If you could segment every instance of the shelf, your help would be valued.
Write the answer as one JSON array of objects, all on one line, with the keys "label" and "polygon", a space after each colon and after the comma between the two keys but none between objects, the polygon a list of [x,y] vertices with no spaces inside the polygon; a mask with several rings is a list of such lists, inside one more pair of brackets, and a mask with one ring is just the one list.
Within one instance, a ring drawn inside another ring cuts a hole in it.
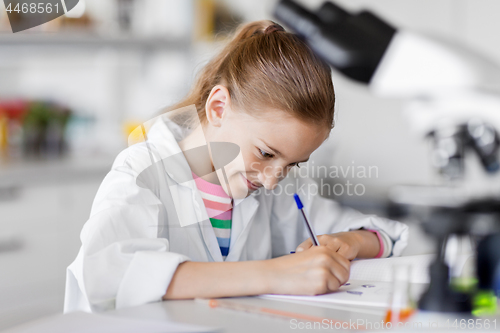
[{"label": "shelf", "polygon": [[78,33],[38,33],[22,34],[0,33],[0,50],[7,46],[20,47],[67,47],[90,48],[110,48],[121,49],[144,50],[157,50],[161,49],[188,50],[191,44],[190,38],[185,38],[147,37],[128,36],[124,35],[111,36],[107,36]]},{"label": "shelf", "polygon": [[95,156],[91,157],[70,157],[54,159],[40,160],[22,160],[9,162],[5,161],[0,161],[0,193],[21,187],[37,185],[47,185],[65,182],[77,182],[86,181],[90,179],[103,179],[106,174],[110,171],[115,156]]}]

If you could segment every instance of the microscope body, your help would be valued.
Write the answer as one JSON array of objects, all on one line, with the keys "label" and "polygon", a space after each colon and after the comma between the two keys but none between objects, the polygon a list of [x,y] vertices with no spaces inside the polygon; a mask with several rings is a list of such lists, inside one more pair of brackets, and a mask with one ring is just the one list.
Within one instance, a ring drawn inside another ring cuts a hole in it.
[{"label": "microscope body", "polygon": [[[498,154],[500,143],[498,132],[500,125],[500,68],[482,56],[465,47],[449,41],[397,29],[368,11],[352,14],[333,3],[325,2],[315,13],[290,0],[278,1],[274,14],[277,19],[289,27],[310,46],[312,50],[335,69],[351,79],[366,85],[374,95],[385,98],[403,98],[407,101],[404,112],[413,131],[432,142],[432,163],[441,176],[445,184],[453,184],[440,190],[428,188],[399,187],[392,192],[391,199],[397,204],[413,207],[426,212],[420,216],[424,230],[438,240],[436,261],[430,266],[431,283],[429,289],[422,297],[419,304],[420,309],[442,312],[471,312],[471,300],[465,295],[453,291],[449,284],[449,268],[444,259],[444,248],[450,235],[467,235],[472,234],[477,217],[487,215],[500,226],[500,190],[493,188],[485,188],[475,194],[465,190],[460,184],[466,172],[464,161],[474,155],[486,174],[494,174],[500,169]],[[462,190],[459,195],[453,194],[455,189]]]}]

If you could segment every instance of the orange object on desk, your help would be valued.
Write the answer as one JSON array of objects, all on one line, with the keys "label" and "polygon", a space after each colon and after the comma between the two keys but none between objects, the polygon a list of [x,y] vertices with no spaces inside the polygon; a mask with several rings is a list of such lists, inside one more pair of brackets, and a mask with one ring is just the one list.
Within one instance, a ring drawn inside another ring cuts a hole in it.
[{"label": "orange object on desk", "polygon": [[392,318],[393,316],[393,310],[389,309],[386,314],[384,321],[385,323],[392,322],[404,322],[408,320],[414,313],[416,309],[410,308],[404,308],[406,309],[402,309],[399,311],[399,315],[395,314],[398,318]]}]

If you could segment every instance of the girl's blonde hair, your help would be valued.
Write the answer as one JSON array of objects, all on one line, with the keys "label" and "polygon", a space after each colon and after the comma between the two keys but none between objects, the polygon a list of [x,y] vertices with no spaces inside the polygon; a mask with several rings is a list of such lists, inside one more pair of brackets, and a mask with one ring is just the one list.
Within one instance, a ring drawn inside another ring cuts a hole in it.
[{"label": "girl's blonde hair", "polygon": [[280,25],[268,20],[263,20],[246,24],[240,27],[225,48],[203,68],[196,78],[193,88],[183,100],[169,109],[174,110],[194,104],[201,122],[206,123],[205,104],[213,87],[220,84],[226,87],[230,94],[233,109],[250,113],[263,112],[267,109],[274,109],[284,111],[306,122],[325,126],[331,129],[334,125],[334,112],[335,96],[330,67],[315,55],[306,44],[295,35],[284,30]]}]

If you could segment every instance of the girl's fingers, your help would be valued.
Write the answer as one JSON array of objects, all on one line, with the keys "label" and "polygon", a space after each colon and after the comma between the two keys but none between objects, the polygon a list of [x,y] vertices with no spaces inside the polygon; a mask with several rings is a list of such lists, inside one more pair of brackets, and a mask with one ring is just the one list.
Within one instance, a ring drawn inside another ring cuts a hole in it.
[{"label": "girl's fingers", "polygon": [[328,279],[328,290],[333,291],[338,290],[339,287],[348,281],[349,277],[349,261],[343,262],[345,260],[332,259],[329,264],[331,273],[331,278]]},{"label": "girl's fingers", "polygon": [[330,278],[328,279],[327,284],[328,291],[326,292],[330,292],[337,291],[342,284],[338,279],[337,277],[336,277],[332,274]]},{"label": "girl's fingers", "polygon": [[332,250],[336,252],[337,252],[342,248],[342,244],[344,244],[339,240],[335,238],[331,240],[330,239],[330,243],[329,241],[326,246]]},{"label": "girl's fingers", "polygon": [[339,289],[337,288],[345,283],[349,280],[349,269],[347,269],[342,265],[338,263],[333,267],[332,268],[332,273],[338,281],[340,285],[335,288]]},{"label": "girl's fingers", "polygon": [[350,265],[350,261],[343,256],[335,252],[330,251],[325,248],[318,248],[318,253],[313,255],[320,261],[323,267],[329,268],[331,272],[341,283],[345,283],[349,277]]},{"label": "girl's fingers", "polygon": [[356,257],[357,254],[351,245],[338,238],[331,238],[328,243],[327,247],[340,254],[347,258],[347,259],[352,260]]},{"label": "girl's fingers", "polygon": [[[297,247],[296,252],[300,252],[313,246],[313,244],[311,238],[309,238],[306,240]],[[317,237],[320,244],[320,245],[324,245],[328,246],[329,242],[328,244],[329,240],[328,235],[321,235]],[[333,250],[336,251],[337,249]]]},{"label": "girl's fingers", "polygon": [[337,253],[333,254],[332,253],[332,258],[333,258],[336,264],[337,264],[349,273],[350,269],[351,262],[348,259],[341,255]]},{"label": "girl's fingers", "polygon": [[344,243],[340,247],[336,252],[348,259],[351,260],[355,258],[355,254],[353,257],[352,249],[349,245]]},{"label": "girl's fingers", "polygon": [[312,242],[310,238],[307,239],[307,240],[303,242],[296,248],[296,252],[300,252],[305,250],[311,247],[312,246]]}]

